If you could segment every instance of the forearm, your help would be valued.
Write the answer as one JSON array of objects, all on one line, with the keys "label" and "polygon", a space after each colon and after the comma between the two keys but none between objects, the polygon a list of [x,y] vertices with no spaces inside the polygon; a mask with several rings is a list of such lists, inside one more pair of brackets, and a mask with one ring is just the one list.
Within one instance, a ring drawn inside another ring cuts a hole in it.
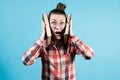
[{"label": "forearm", "polygon": [[91,47],[86,44],[82,42],[81,49],[82,49],[81,53],[84,57],[86,59],[91,59],[94,55],[94,51]]},{"label": "forearm", "polygon": [[85,59],[91,59],[94,55],[94,50],[89,46],[75,36],[72,38],[72,40],[75,44],[75,49],[76,53],[78,53],[82,55]]},{"label": "forearm", "polygon": [[31,48],[30,48],[26,51],[22,57],[22,62],[23,60],[24,65],[30,65],[34,63],[39,56],[40,54],[40,46],[42,42],[38,39]]}]

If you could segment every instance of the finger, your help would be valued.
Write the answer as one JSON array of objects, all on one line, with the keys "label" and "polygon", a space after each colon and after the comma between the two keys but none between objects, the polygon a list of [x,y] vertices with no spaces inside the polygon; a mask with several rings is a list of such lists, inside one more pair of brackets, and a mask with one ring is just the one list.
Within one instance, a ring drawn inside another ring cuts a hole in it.
[{"label": "finger", "polygon": [[45,24],[43,20],[42,21],[42,26],[44,30],[45,28]]},{"label": "finger", "polygon": [[72,32],[72,18],[70,21],[70,32]]},{"label": "finger", "polygon": [[70,21],[70,35],[71,37],[75,35],[74,34],[72,28],[72,18]]},{"label": "finger", "polygon": [[43,20],[42,21],[42,31],[40,39],[43,40],[44,40],[45,36],[45,24]]},{"label": "finger", "polygon": [[72,18],[70,21],[70,27],[72,27]]},{"label": "finger", "polygon": [[45,24],[43,20],[42,21],[42,33],[44,36],[45,32]]}]

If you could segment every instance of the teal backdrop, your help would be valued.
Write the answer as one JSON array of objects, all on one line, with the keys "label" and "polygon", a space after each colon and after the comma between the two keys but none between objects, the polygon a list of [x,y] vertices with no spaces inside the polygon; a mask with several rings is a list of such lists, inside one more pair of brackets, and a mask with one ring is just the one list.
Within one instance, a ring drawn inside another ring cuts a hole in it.
[{"label": "teal backdrop", "polygon": [[120,0],[0,0],[0,80],[41,80],[41,61],[40,57],[32,66],[24,66],[21,59],[24,52],[33,45],[34,42],[40,37],[41,33],[42,12],[43,13],[49,13],[49,11],[55,8],[58,2],[62,2],[67,5],[66,12],[67,14],[72,12],[73,27],[73,31],[76,36],[92,47],[95,51],[95,53],[94,58],[89,61],[88,61],[84,59],[79,55],[77,55],[75,60],[76,66],[76,74],[77,80],[120,80]]}]

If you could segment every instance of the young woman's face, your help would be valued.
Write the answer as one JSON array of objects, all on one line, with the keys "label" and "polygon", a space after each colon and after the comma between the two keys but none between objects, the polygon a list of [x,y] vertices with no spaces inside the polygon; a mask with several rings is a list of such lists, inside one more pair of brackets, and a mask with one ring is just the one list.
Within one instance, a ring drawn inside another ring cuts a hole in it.
[{"label": "young woman's face", "polygon": [[61,33],[62,31],[65,27],[66,22],[66,18],[65,15],[59,14],[51,14],[50,18],[50,22],[51,28],[53,32],[53,33],[57,39],[61,39]]}]

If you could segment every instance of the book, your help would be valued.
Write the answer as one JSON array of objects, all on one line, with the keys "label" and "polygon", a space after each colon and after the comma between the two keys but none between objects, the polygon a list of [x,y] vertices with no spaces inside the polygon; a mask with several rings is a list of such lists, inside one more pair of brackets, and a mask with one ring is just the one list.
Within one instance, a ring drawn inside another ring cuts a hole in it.
[{"label": "book", "polygon": [[47,44],[50,45],[51,44],[51,40],[52,36],[49,23],[48,18],[48,16],[45,12],[43,15],[43,20],[46,26],[45,28],[46,32],[47,40]]}]

